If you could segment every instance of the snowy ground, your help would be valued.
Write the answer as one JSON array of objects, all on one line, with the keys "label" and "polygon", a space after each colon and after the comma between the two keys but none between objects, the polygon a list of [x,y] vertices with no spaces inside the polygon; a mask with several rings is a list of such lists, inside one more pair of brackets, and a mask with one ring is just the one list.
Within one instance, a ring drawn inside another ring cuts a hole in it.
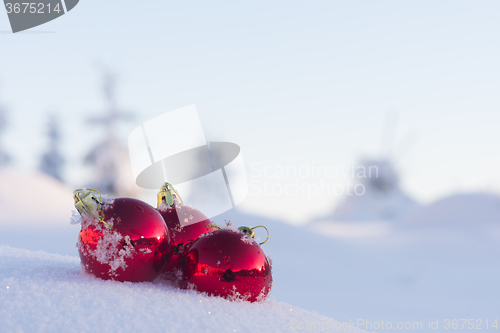
[{"label": "snowy ground", "polygon": [[358,223],[320,223],[302,228],[296,228],[283,224],[268,222],[273,242],[264,246],[273,259],[276,273],[274,295],[279,299],[332,317],[342,322],[364,320],[373,323],[390,322],[395,326],[399,323],[422,322],[422,331],[428,331],[428,323],[439,320],[441,330],[445,320],[461,319],[488,320],[490,324],[499,318],[500,280],[500,223],[483,223],[475,221],[458,225],[384,222]]},{"label": "snowy ground", "polygon": [[[268,300],[261,304],[244,302],[231,302],[218,297],[208,297],[193,291],[179,290],[168,284],[157,280],[153,283],[122,283],[110,281],[104,281],[82,273],[79,258],[0,246],[0,324],[1,332],[178,332],[286,332],[295,326],[317,323],[317,327],[335,327],[335,322],[329,318],[280,302]],[[360,330],[348,329],[337,331],[352,332]]]},{"label": "snowy ground", "polygon": [[[392,223],[378,222],[364,233],[349,232],[350,225],[355,229],[364,227],[349,224],[333,229],[342,231],[341,236],[329,232],[327,227],[318,225],[301,228],[234,212],[225,215],[236,225],[267,225],[272,237],[263,247],[272,259],[274,284],[271,296],[278,302],[284,302],[344,322],[365,321],[359,328],[376,330],[365,323],[406,323],[421,322],[423,329],[418,331],[427,331],[429,321],[439,320],[442,329],[446,319],[459,319],[489,320],[490,325],[498,316],[500,268],[498,262],[500,255],[500,226],[492,224],[456,227],[440,226],[396,226]],[[87,286],[93,282],[92,289],[115,284],[114,296],[123,288],[134,290],[166,290],[177,298],[186,296],[186,304],[191,304],[193,295],[159,284],[137,287],[93,280],[81,274],[75,246],[79,226],[71,226],[67,222],[59,227],[29,228],[21,230],[3,228],[0,234],[0,243],[21,248],[65,254],[72,257],[48,256],[25,252],[11,254],[22,258],[20,265],[5,263],[6,248],[2,250],[2,271],[0,281],[6,278],[21,281],[30,288],[43,288],[47,279],[54,288],[60,280],[69,290],[73,284],[78,295],[87,293]],[[239,312],[230,306],[243,306],[230,304],[225,317],[230,323]],[[281,318],[284,305],[271,302],[265,306],[277,306],[273,316]],[[27,305],[23,313],[43,316],[40,311]],[[40,274],[50,274],[40,279],[33,272],[32,264],[40,268]],[[52,305],[52,293],[37,295]],[[25,300],[17,299],[20,304],[34,302],[26,291]],[[106,291],[98,289],[88,300],[99,295],[109,296]],[[269,331],[279,330],[277,325],[269,323]],[[316,318],[312,312],[303,312],[305,317]],[[276,320],[279,325],[294,318]],[[288,325],[280,328],[285,331],[291,328],[289,321]],[[8,318],[1,312],[0,322]],[[108,305],[122,301],[114,298]],[[59,323],[59,315],[50,317]],[[60,274],[64,277],[59,280],[54,277]],[[5,312],[4,299],[0,307]],[[71,311],[78,312],[81,304]],[[93,305],[87,311],[96,311]],[[222,225],[223,217],[216,221]],[[31,259],[39,255],[40,259]]]},{"label": "snowy ground", "polygon": [[[56,331],[64,325],[91,331],[95,326],[116,324],[131,331],[141,323],[156,331],[169,331],[174,328],[229,331],[290,331],[294,320],[308,322],[325,319],[322,315],[343,322],[357,322],[359,328],[381,332],[390,330],[381,328],[381,321],[394,327],[422,323],[422,328],[409,331],[429,331],[429,322],[438,322],[440,332],[445,329],[446,321],[473,319],[476,326],[482,321],[483,329],[499,320],[500,278],[500,219],[496,215],[500,210],[500,199],[489,196],[484,201],[475,196],[444,201],[421,211],[408,221],[392,222],[388,221],[348,223],[326,221],[300,227],[232,211],[214,219],[219,225],[230,219],[235,226],[254,226],[264,224],[272,235],[263,248],[273,261],[273,280],[272,298],[262,305],[239,304],[178,290],[159,282],[137,285],[98,281],[81,273],[75,245],[79,226],[69,224],[70,208],[63,206],[57,214],[66,214],[66,218],[59,220],[55,213],[52,221],[36,224],[21,220],[11,223],[0,214],[0,244],[22,249],[39,250],[68,256],[50,255],[2,247],[0,251],[1,268],[0,279],[0,326],[12,332],[21,324],[24,331],[31,331],[30,325],[45,323],[47,330]],[[474,207],[460,213],[460,223],[452,223],[459,218],[452,213],[469,203]],[[218,317],[207,314],[212,308]],[[0,204],[0,211],[7,209]],[[40,212],[40,216],[51,215]]]},{"label": "snowy ground", "polygon": [[71,190],[54,183],[50,178],[40,175],[24,175],[10,171],[0,175],[0,332],[92,332],[99,331],[142,332],[181,332],[185,331],[206,332],[287,332],[294,329],[322,329],[343,332],[361,332],[354,328],[341,329],[341,324],[326,316],[287,304],[272,295],[264,303],[230,302],[221,298],[208,296],[192,291],[181,290],[160,279],[152,283],[122,283],[97,279],[82,272],[75,244],[80,226],[69,224],[73,207]]}]

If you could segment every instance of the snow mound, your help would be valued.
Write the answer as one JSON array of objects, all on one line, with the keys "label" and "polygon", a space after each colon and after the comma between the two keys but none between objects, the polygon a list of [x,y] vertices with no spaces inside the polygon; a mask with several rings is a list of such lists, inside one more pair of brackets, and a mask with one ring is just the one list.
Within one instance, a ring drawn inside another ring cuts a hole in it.
[{"label": "snow mound", "polygon": [[66,220],[71,216],[71,212],[74,208],[72,190],[57,180],[47,175],[40,173],[26,173],[10,169],[0,169],[0,225],[7,226],[64,225]]},{"label": "snow mound", "polygon": [[329,237],[337,239],[367,239],[384,236],[391,232],[391,223],[386,221],[352,222],[322,221],[314,221],[306,226],[316,233]]},{"label": "snow mound", "polygon": [[460,194],[447,197],[420,209],[419,209],[409,216],[407,221],[410,223],[435,224],[474,225],[473,224],[500,224],[500,196],[494,194],[484,193],[472,193],[470,194]]},{"label": "snow mound", "polygon": [[2,331],[47,332],[84,332],[107,331],[134,332],[216,332],[286,332],[301,324],[306,328],[308,323],[317,327],[330,327],[332,331],[343,332],[363,332],[353,328],[335,330],[336,321],[324,316],[269,299],[261,303],[233,302],[217,297],[211,297],[189,290],[180,290],[163,281],[156,281],[152,283],[124,283],[100,280],[82,272],[79,258],[0,246],[0,325]]}]

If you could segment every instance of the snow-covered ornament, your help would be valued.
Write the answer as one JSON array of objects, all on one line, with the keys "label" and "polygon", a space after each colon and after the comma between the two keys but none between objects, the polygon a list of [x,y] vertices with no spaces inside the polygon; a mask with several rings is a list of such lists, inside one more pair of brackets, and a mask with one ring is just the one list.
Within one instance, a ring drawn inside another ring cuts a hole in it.
[{"label": "snow-covered ornament", "polygon": [[199,236],[218,229],[218,226],[211,222],[208,217],[198,210],[192,207],[184,205],[180,196],[173,186],[168,183],[164,183],[161,188],[158,194],[158,210],[163,218],[168,228],[171,239],[171,243],[173,251],[172,257],[167,264],[164,270],[165,277],[175,279],[179,277],[179,273],[182,261],[190,246]]},{"label": "snow-covered ornament", "polygon": [[260,245],[264,244],[267,240],[259,244],[255,239],[254,228],[242,227],[238,229],[228,226],[228,227],[214,231],[201,237],[193,243],[186,255],[184,265],[184,277],[181,287],[189,288],[215,296],[221,296],[231,300],[241,299],[252,302],[262,302],[267,297],[272,285],[272,279],[271,264]]},{"label": "snow-covered ornament", "polygon": [[169,233],[161,216],[155,209],[145,202],[130,198],[103,199],[98,191],[89,189],[74,190],[75,206],[81,216],[81,229],[78,239],[78,249],[84,271],[97,277],[107,280],[126,281],[135,282],[152,281],[160,275],[171,256],[171,250]]}]

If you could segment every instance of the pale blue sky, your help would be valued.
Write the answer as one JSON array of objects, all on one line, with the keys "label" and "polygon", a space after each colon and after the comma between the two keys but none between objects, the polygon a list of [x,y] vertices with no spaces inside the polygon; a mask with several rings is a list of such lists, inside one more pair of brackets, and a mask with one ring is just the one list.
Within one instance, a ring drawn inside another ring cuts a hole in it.
[{"label": "pale blue sky", "polygon": [[[82,126],[85,116],[104,107],[100,92],[101,78],[96,63],[106,64],[119,74],[118,94],[121,105],[137,113],[137,119],[119,127],[124,143],[128,133],[140,123],[157,115],[190,104],[196,104],[208,139],[232,141],[240,145],[251,176],[250,165],[297,166],[306,164],[348,166],[360,156],[379,156],[385,117],[391,111],[400,115],[394,141],[403,140],[407,132],[419,138],[411,150],[398,161],[405,190],[420,201],[428,202],[457,191],[500,190],[498,146],[500,139],[500,84],[499,1],[493,1],[234,1],[158,1],[138,2],[82,0],[74,10],[60,18],[30,31],[50,31],[55,33],[0,34],[0,100],[10,108],[12,129],[3,138],[15,152],[18,167],[29,169],[34,167],[45,143],[41,138],[48,109],[57,109],[61,115],[67,142],[63,148],[71,162],[65,175],[77,187],[83,172],[77,159],[86,152],[99,132]],[[339,197],[320,195],[305,198],[298,194],[293,196],[249,195],[242,209],[298,222],[329,211]],[[0,31],[10,30],[6,13],[0,11]],[[257,180],[280,184],[295,183],[296,178]],[[318,179],[298,179],[300,183],[318,182]]]}]

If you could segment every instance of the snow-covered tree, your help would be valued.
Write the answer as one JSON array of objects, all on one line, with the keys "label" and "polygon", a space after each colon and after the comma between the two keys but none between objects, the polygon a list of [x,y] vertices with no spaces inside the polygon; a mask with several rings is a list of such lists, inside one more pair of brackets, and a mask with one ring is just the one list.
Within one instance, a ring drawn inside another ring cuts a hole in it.
[{"label": "snow-covered tree", "polygon": [[7,126],[6,110],[1,104],[0,107],[0,167],[7,165],[11,162],[11,158],[9,154],[5,151],[3,149],[1,138],[1,137]]},{"label": "snow-covered tree", "polygon": [[121,121],[127,120],[132,118],[132,114],[122,110],[117,106],[115,90],[116,86],[116,78],[112,73],[106,72],[104,78],[104,83],[103,88],[106,105],[105,110],[99,115],[93,116],[88,118],[88,123],[92,126],[99,126],[103,128],[105,132],[105,136],[104,140],[91,149],[85,158],[85,163],[91,166],[93,170],[93,178],[89,186],[107,194],[114,195],[132,195],[132,189],[135,182],[132,175],[128,153],[126,146],[118,139],[115,133],[115,127]]},{"label": "snow-covered tree", "polygon": [[361,159],[357,166],[353,165],[350,182],[353,186],[351,193],[345,195],[329,218],[339,221],[352,221],[401,220],[417,209],[420,205],[404,191],[400,184],[400,176],[395,164],[400,157],[409,150],[416,139],[413,132],[408,133],[398,148],[395,141],[398,114],[392,112],[387,114],[381,144],[381,153],[379,158]]},{"label": "snow-covered tree", "polygon": [[57,117],[53,115],[50,119],[48,133],[47,133],[49,141],[49,147],[46,153],[42,155],[41,159],[40,168],[41,171],[61,181],[62,181],[62,171],[64,164],[65,160],[61,155],[59,149],[60,141],[61,137],[60,132],[59,122]]},{"label": "snow-covered tree", "polygon": [[353,186],[349,195],[345,195],[342,201],[336,208],[332,216],[334,220],[343,221],[349,221],[364,220],[368,221],[385,220],[397,220],[403,218],[414,210],[419,206],[417,202],[407,195],[400,186],[399,181],[399,176],[391,161],[380,159],[363,159],[359,165],[353,168],[353,178],[351,179]]},{"label": "snow-covered tree", "polygon": [[112,73],[106,72],[104,76],[103,91],[106,103],[106,108],[104,112],[97,116],[93,116],[88,118],[88,123],[92,125],[99,125],[103,126],[108,134],[114,135],[115,126],[122,120],[128,120],[132,119],[132,113],[126,112],[122,110],[117,106],[116,97],[116,76]]}]

